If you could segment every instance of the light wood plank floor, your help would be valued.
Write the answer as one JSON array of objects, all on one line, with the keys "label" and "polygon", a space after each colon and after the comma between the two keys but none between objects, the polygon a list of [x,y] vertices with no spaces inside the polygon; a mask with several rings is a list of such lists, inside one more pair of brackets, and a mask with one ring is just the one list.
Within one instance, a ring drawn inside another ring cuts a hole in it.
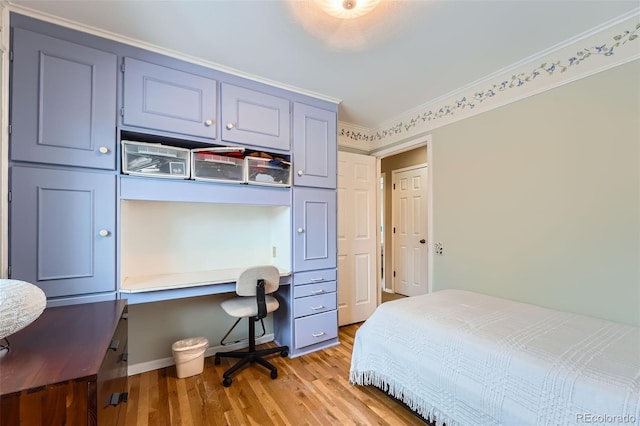
[{"label": "light wood plank floor", "polygon": [[139,426],[152,425],[294,425],[421,425],[425,424],[397,402],[376,388],[349,385],[348,378],[354,335],[361,323],[340,328],[339,337],[341,345],[292,359],[275,356],[268,358],[278,368],[279,378],[271,380],[267,370],[259,366],[253,365],[236,374],[230,387],[226,388],[221,385],[222,374],[235,360],[222,358],[220,366],[213,365],[213,357],[206,358],[204,371],[200,375],[183,379],[176,378],[175,366],[136,375],[129,377],[129,395],[126,424]]}]

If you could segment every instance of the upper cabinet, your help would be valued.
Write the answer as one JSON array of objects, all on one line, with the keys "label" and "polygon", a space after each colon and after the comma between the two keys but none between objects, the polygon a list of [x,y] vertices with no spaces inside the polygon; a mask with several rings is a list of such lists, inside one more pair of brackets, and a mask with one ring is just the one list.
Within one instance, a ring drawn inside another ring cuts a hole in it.
[{"label": "upper cabinet", "polygon": [[11,92],[10,113],[11,135],[10,156],[11,160],[96,168],[114,170],[116,166],[115,152],[117,56],[111,53],[43,35],[20,28],[14,28],[12,36]]},{"label": "upper cabinet", "polygon": [[336,168],[337,160],[337,116],[335,112],[295,102],[293,109],[293,125],[294,139],[293,137],[294,185],[335,189],[337,172]]},{"label": "upper cabinet", "polygon": [[217,111],[217,84],[216,80],[190,73],[126,57],[124,61],[124,74],[123,125],[132,126],[212,139],[216,139]]},{"label": "upper cabinet", "polygon": [[290,100],[226,83],[222,83],[221,88],[221,115],[222,137],[223,141],[257,146],[285,151],[290,151]]}]

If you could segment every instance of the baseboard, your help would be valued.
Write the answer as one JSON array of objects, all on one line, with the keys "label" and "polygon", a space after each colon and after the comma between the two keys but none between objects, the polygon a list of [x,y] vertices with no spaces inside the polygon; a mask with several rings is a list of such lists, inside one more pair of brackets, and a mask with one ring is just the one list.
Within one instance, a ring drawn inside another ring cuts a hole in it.
[{"label": "baseboard", "polygon": [[[164,358],[128,365],[128,376],[134,375],[175,365],[175,361],[173,357]],[[207,349],[204,354],[205,358],[212,356],[217,352],[230,351],[243,349],[248,347],[248,342],[241,342],[239,343],[224,346],[222,345],[218,345]],[[275,334],[271,333],[256,339],[256,344],[261,344],[273,341]]]}]

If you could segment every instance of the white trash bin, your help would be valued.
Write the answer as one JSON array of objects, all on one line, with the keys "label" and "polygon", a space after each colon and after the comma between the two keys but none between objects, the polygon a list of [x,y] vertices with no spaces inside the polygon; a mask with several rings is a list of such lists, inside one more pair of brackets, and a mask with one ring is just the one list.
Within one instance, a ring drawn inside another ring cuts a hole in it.
[{"label": "white trash bin", "polygon": [[195,337],[177,341],[172,344],[172,352],[176,364],[177,376],[179,378],[184,378],[202,373],[204,364],[204,354],[208,346],[208,340],[203,337]]}]

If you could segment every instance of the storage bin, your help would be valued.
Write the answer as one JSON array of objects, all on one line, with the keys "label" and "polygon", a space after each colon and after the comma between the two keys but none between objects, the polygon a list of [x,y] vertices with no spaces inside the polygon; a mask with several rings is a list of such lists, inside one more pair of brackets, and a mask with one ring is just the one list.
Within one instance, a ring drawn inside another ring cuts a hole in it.
[{"label": "storage bin", "polygon": [[157,144],[122,140],[122,173],[132,175],[151,176],[156,177],[182,179],[188,179],[190,175],[190,150],[188,149]]},{"label": "storage bin", "polygon": [[191,150],[191,167],[193,180],[214,181],[232,183],[243,183],[245,163],[244,158],[244,148],[238,147],[220,147],[214,148],[195,149]]},{"label": "storage bin", "polygon": [[177,378],[183,378],[193,376],[202,373],[204,366],[204,354],[208,346],[208,340],[203,337],[195,337],[177,341],[172,344],[172,352],[176,364]]},{"label": "storage bin", "polygon": [[274,186],[290,186],[291,178],[291,163],[277,158],[268,158],[247,156],[245,159],[245,181],[250,184]]}]

